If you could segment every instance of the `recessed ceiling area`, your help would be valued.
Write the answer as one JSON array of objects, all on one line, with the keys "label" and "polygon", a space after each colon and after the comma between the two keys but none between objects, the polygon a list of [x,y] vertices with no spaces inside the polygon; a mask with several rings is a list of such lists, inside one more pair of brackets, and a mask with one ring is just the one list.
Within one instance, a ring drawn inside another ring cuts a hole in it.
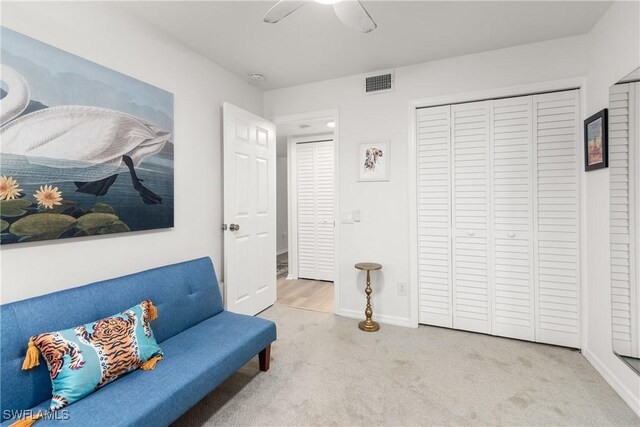
[{"label": "recessed ceiling area", "polygon": [[[266,23],[261,19],[276,1],[154,1],[120,2],[120,7],[164,31],[221,66],[264,90],[268,90],[474,53],[587,33],[608,8],[612,2],[586,1],[450,1],[363,1],[361,1],[376,22],[379,28],[367,34],[357,32],[340,23],[331,6],[311,2],[274,25]],[[264,74],[264,81],[253,81],[248,76],[253,72]]]},{"label": "recessed ceiling area", "polygon": [[277,137],[276,143],[277,147],[276,149],[278,157],[287,157],[287,141],[289,137],[300,136],[308,136],[313,135],[324,136],[333,135],[334,128],[328,126],[329,119],[316,119],[314,120],[307,120],[296,122],[281,124],[277,125],[276,133]]}]

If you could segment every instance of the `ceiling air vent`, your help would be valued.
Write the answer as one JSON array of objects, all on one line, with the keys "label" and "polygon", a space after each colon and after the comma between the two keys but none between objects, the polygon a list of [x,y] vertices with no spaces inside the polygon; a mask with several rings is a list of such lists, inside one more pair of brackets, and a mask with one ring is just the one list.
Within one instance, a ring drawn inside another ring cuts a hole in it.
[{"label": "ceiling air vent", "polygon": [[367,76],[365,78],[365,94],[376,94],[388,92],[393,91],[394,83],[394,75],[392,71],[387,73]]}]

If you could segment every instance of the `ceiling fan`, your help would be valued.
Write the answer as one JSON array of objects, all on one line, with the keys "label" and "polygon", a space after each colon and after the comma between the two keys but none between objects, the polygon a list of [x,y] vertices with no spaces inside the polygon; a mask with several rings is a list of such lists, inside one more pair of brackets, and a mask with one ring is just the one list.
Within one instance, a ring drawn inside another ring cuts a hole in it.
[{"label": "ceiling fan", "polygon": [[[332,5],[335,13],[339,19],[346,25],[356,30],[366,33],[373,31],[377,26],[363,5],[357,0],[314,0],[315,2],[327,5]],[[269,23],[276,23],[304,5],[309,2],[302,0],[280,0],[265,14],[263,21]]]}]

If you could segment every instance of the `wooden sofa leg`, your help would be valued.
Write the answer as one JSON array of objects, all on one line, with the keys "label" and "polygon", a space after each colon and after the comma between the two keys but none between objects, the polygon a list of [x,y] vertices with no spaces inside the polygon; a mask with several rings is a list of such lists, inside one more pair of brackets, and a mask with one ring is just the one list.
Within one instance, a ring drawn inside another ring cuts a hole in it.
[{"label": "wooden sofa leg", "polygon": [[270,354],[271,344],[268,345],[268,346],[261,351],[260,350],[259,357],[259,365],[260,371],[261,371],[265,372],[269,370],[270,362]]}]

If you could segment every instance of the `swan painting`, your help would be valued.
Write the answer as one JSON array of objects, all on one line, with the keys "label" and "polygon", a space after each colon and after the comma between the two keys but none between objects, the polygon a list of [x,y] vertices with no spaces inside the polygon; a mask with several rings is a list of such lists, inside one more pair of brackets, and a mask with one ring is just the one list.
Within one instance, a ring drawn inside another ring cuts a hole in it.
[{"label": "swan painting", "polygon": [[173,96],[169,93],[2,27],[2,62],[0,71],[0,222],[2,243],[70,237],[173,226],[173,152],[172,129]]},{"label": "swan painting", "polygon": [[[59,181],[73,181],[78,191],[99,196],[105,195],[117,177],[120,166],[124,163],[129,170],[134,190],[138,191],[144,204],[160,204],[162,199],[142,184],[135,171],[135,167],[140,165],[143,158],[159,152],[170,137],[169,133],[148,122],[122,112],[96,107],[69,105],[46,108],[18,117],[29,105],[29,87],[24,78],[9,66],[1,65],[1,79],[8,88],[8,93],[0,102],[0,155],[23,156],[30,164],[46,166],[52,170],[48,180]],[[12,176],[20,182],[29,183],[30,177],[3,168],[3,174]]]}]

